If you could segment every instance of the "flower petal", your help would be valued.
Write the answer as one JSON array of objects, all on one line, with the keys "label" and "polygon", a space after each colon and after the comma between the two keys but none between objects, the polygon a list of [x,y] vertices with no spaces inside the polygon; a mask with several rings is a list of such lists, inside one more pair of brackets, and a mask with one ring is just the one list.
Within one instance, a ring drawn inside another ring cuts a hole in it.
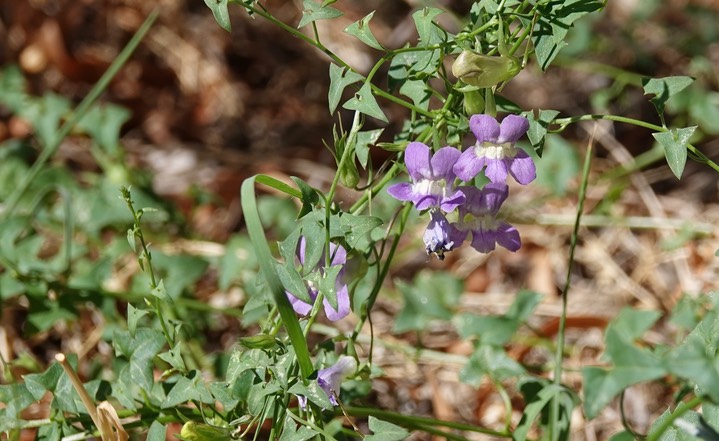
[{"label": "flower petal", "polygon": [[488,253],[494,250],[496,246],[496,231],[491,230],[476,229],[478,230],[472,230],[472,237],[471,246],[481,253]]},{"label": "flower petal", "polygon": [[497,140],[498,145],[508,142],[512,144],[516,143],[528,130],[529,127],[529,123],[527,119],[521,116],[510,114],[503,119],[501,123],[499,136]]},{"label": "flower petal", "polygon": [[509,172],[516,181],[522,185],[526,185],[531,182],[536,178],[536,168],[532,158],[522,149],[518,148],[517,154],[514,158],[505,160],[508,164]]},{"label": "flower petal", "polygon": [[440,196],[436,195],[428,194],[430,195],[418,195],[414,202],[415,202],[415,208],[421,211],[433,207],[439,206],[440,202]]},{"label": "flower petal", "polygon": [[480,204],[482,214],[489,214],[496,215],[498,212],[502,204],[506,199],[508,195],[508,186],[502,182],[503,183],[489,183],[484,186],[482,190],[482,198]]},{"label": "flower petal", "polygon": [[496,143],[500,133],[500,125],[495,118],[484,114],[480,114],[478,115],[473,115],[470,119],[469,123],[470,129],[477,139],[477,143],[489,142]]},{"label": "flower petal", "polygon": [[519,233],[517,229],[511,225],[504,222],[500,222],[497,229],[496,234],[496,242],[501,246],[513,252],[517,251],[521,246],[521,241]]},{"label": "flower petal", "polygon": [[453,170],[454,166],[461,154],[461,153],[458,149],[448,146],[440,149],[435,153],[431,160],[432,175],[436,178],[441,178],[447,180],[447,185],[451,185],[455,177]]},{"label": "flower petal", "polygon": [[444,253],[450,251],[459,245],[453,241],[452,236],[456,236],[453,232],[453,228],[447,220],[444,214],[437,210],[432,210],[430,214],[431,219],[425,231],[423,238],[427,254],[436,254],[440,260],[444,260]]},{"label": "flower petal", "polygon": [[[309,314],[312,309],[312,305],[305,302],[296,297],[292,294],[286,291],[286,294],[295,312],[301,316],[305,316]],[[310,295],[314,300],[315,296],[310,291]]]},{"label": "flower petal", "polygon": [[333,243],[330,243],[329,247],[331,258],[331,266],[342,265],[346,263],[347,259],[347,253],[344,247],[337,245]]},{"label": "flower petal", "polygon": [[353,357],[347,356],[341,356],[335,365],[329,367],[318,371],[317,381],[319,386],[324,390],[333,405],[338,405],[336,397],[340,392],[341,382],[349,375],[354,373],[357,368],[357,362]]},{"label": "flower petal", "polygon": [[419,142],[410,142],[407,147],[404,154],[408,173],[412,179],[415,182],[425,177],[431,177],[431,168],[430,164],[431,154],[430,148],[424,144]]},{"label": "flower petal", "polygon": [[350,311],[350,300],[349,298],[348,285],[338,282],[337,296],[338,308],[336,311],[325,297],[323,303],[325,314],[330,321],[337,321],[347,316]]},{"label": "flower petal", "polygon": [[413,201],[414,197],[413,187],[411,183],[405,183],[401,183],[395,184],[387,188],[388,193],[393,197],[401,201]]},{"label": "flower petal", "polygon": [[465,181],[469,181],[473,179],[485,165],[485,157],[480,158],[476,155],[474,147],[470,147],[461,154],[454,165],[453,170],[454,174],[462,180]]},{"label": "flower petal", "polygon": [[448,213],[454,211],[454,209],[461,205],[465,202],[465,196],[463,192],[458,189],[454,194],[444,197],[440,202],[440,208],[444,211]]},{"label": "flower petal", "polygon": [[506,165],[502,159],[485,159],[487,166],[485,170],[485,175],[491,182],[496,183],[502,183],[506,181],[507,175],[507,169]]}]

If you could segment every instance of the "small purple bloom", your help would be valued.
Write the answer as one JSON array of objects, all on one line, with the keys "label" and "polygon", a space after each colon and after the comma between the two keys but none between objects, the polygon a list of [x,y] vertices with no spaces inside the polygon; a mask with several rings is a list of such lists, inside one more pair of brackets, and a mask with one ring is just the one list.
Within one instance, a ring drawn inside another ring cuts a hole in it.
[{"label": "small purple bloom", "polygon": [[454,188],[455,175],[452,168],[462,152],[452,147],[444,147],[438,150],[433,156],[429,147],[419,142],[411,142],[405,150],[405,162],[412,182],[395,184],[388,188],[389,194],[400,201],[412,201],[418,210],[424,210],[430,208],[440,208],[446,212],[451,212],[464,201],[464,195]]},{"label": "small purple bloom", "polygon": [[[341,383],[347,376],[354,374],[357,368],[357,361],[353,357],[342,355],[334,365],[318,371],[317,382],[318,384],[328,396],[330,402],[335,406],[339,405],[337,398],[339,395]],[[301,408],[305,409],[307,405],[307,397],[299,395],[298,400]]]},{"label": "small purple bloom", "polygon": [[[336,285],[336,292],[338,308],[334,309],[325,296],[323,303],[325,313],[328,319],[332,321],[336,321],[341,319],[348,315],[350,311],[350,303],[348,286],[344,280],[344,268],[337,274]],[[345,265],[347,260],[347,255],[346,251],[342,246],[331,243],[329,245],[330,254],[332,255],[331,266]],[[296,313],[303,315],[309,314],[313,305],[305,302],[292,294],[286,291],[288,298]],[[304,265],[306,240],[301,236],[298,246],[298,256],[300,263]],[[307,285],[309,297],[314,301],[319,293],[317,288],[308,282]],[[323,263],[325,260],[324,254],[318,262]],[[323,271],[319,263],[316,270]]]},{"label": "small purple bloom", "polygon": [[341,383],[345,378],[356,371],[357,367],[357,362],[354,357],[346,356],[341,356],[335,365],[329,367],[318,371],[318,376],[317,380],[319,385],[325,392],[334,406],[338,405],[337,396],[339,395]]},{"label": "small purple bloom", "polygon": [[437,210],[431,210],[430,215],[431,219],[424,234],[424,241],[427,254],[435,253],[440,260],[444,260],[444,253],[453,250],[461,245],[466,235],[452,226],[448,221],[443,213]]},{"label": "small purple bloom", "polygon": [[526,118],[510,114],[502,120],[501,124],[494,118],[488,115],[480,114],[471,116],[469,124],[471,130],[477,138],[476,144],[463,152],[454,166],[453,171],[461,180],[470,181],[486,166],[485,175],[494,183],[505,182],[508,173],[520,184],[525,185],[532,181],[536,178],[536,169],[532,159],[524,150],[515,146],[516,142],[526,133],[530,125]]},{"label": "small purple bloom", "polygon": [[497,214],[502,204],[508,195],[508,186],[503,183],[489,183],[481,190],[474,187],[460,187],[466,197],[465,204],[459,208],[460,221],[454,226],[465,235],[471,232],[472,236],[471,246],[480,252],[487,253],[495,249],[496,243],[511,251],[517,251],[521,245],[519,233],[516,228],[507,223],[497,219]]}]

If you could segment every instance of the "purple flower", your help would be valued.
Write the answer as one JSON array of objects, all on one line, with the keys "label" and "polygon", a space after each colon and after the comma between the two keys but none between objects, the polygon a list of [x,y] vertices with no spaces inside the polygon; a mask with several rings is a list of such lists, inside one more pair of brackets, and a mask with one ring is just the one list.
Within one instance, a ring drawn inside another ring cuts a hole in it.
[{"label": "purple flower", "polygon": [[431,219],[424,234],[424,241],[427,254],[435,253],[440,260],[444,260],[444,253],[460,246],[463,241],[466,234],[458,230],[450,224],[443,213],[437,210],[431,210],[430,215]]},{"label": "purple flower", "polygon": [[411,142],[405,150],[405,162],[412,182],[395,184],[388,188],[389,194],[400,201],[412,201],[418,210],[424,210],[430,208],[440,208],[446,212],[451,212],[464,201],[464,195],[455,189],[453,185],[455,178],[453,167],[462,152],[452,147],[444,147],[438,150],[433,157],[429,147],[419,142]]},{"label": "purple flower", "polygon": [[517,251],[521,245],[520,237],[517,229],[505,222],[498,220],[496,216],[502,204],[508,195],[508,186],[503,183],[489,183],[481,190],[474,187],[460,187],[466,197],[465,204],[459,208],[460,221],[454,226],[465,235],[471,232],[472,236],[471,246],[480,252],[487,253],[495,249],[496,243],[511,251]]},{"label": "purple flower", "polygon": [[341,382],[348,376],[356,372],[357,364],[355,358],[343,355],[339,359],[336,364],[327,368],[318,371],[318,376],[317,380],[319,385],[325,392],[334,406],[338,405],[337,396],[339,395]]},{"label": "purple flower", "polygon": [[[353,357],[342,355],[334,365],[318,371],[317,382],[318,384],[328,396],[330,402],[335,406],[339,405],[337,398],[339,394],[342,381],[348,376],[355,373],[357,366],[357,361]],[[300,407],[305,409],[307,405],[307,398],[299,394],[298,399]]]},{"label": "purple flower", "polygon": [[495,118],[488,115],[480,114],[471,116],[469,124],[471,130],[477,138],[476,144],[463,152],[454,166],[453,171],[461,180],[470,181],[486,166],[485,175],[494,183],[506,182],[507,174],[511,174],[518,183],[525,185],[532,181],[536,178],[536,169],[532,159],[525,151],[520,148],[515,147],[515,143],[526,133],[530,125],[526,118],[515,115],[509,115],[503,119],[500,125]]},{"label": "purple flower", "polygon": [[[350,311],[350,303],[348,286],[343,280],[344,272],[344,268],[339,271],[335,284],[338,308],[333,308],[326,297],[323,300],[324,311],[328,319],[332,321],[336,321],[341,319],[348,315]],[[342,246],[330,242],[329,247],[332,258],[330,266],[345,265],[347,260],[347,255],[346,251]],[[313,305],[305,302],[292,294],[286,291],[288,298],[296,313],[303,315],[308,315],[312,309]],[[298,246],[298,256],[300,263],[304,265],[306,249],[306,241],[304,237],[301,237]],[[314,304],[319,291],[311,282],[307,282],[308,293]],[[325,260],[324,253],[318,264],[317,270],[323,272],[321,265]]]}]

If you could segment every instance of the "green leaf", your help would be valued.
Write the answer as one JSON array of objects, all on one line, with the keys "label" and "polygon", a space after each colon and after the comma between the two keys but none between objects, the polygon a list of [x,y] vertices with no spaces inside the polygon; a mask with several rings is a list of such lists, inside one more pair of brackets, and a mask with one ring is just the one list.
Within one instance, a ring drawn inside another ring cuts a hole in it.
[{"label": "green leaf", "polygon": [[371,86],[369,82],[365,82],[355,96],[343,104],[343,108],[350,110],[355,110],[384,122],[388,122],[387,118],[379,106],[372,92]]},{"label": "green leaf", "polygon": [[310,381],[307,386],[299,382],[290,387],[289,392],[293,394],[303,396],[316,405],[323,409],[330,409],[334,407],[326,393],[318,384],[317,381]]},{"label": "green leaf", "polygon": [[51,146],[55,141],[55,137],[59,128],[62,118],[70,111],[70,101],[63,97],[52,93],[47,93],[43,97],[34,99],[25,108],[20,109],[19,113],[30,121],[34,128],[36,134],[44,147]]},{"label": "green leaf", "polygon": [[381,128],[379,129],[357,132],[355,151],[358,160],[364,169],[367,167],[369,158],[369,147],[375,145],[384,130],[385,129]]},{"label": "green leaf", "polygon": [[426,46],[436,44],[442,42],[442,38],[439,27],[433,22],[434,18],[445,12],[441,9],[430,7],[426,7],[412,14],[419,37],[419,42],[422,46]]},{"label": "green leaf", "polygon": [[482,344],[477,347],[460,373],[460,381],[475,387],[480,387],[486,375],[495,380],[500,381],[523,375],[527,372],[518,362],[508,356],[504,348]]},{"label": "green leaf", "polygon": [[131,114],[126,108],[111,104],[106,104],[101,106],[95,106],[78,122],[78,126],[84,131],[90,134],[100,147],[106,152],[117,158],[122,152],[119,145],[120,133],[121,128],[130,118]]},{"label": "green leaf", "polygon": [[[331,227],[331,237],[343,237],[350,249],[355,249],[360,241],[369,233],[377,227],[383,224],[383,220],[375,216],[363,215],[356,215],[342,212],[339,216],[339,223],[333,216]],[[334,229],[339,224],[340,232]]]},{"label": "green leaf", "polygon": [[507,313],[501,316],[479,316],[475,314],[464,314],[457,316],[455,323],[460,336],[465,339],[474,337],[478,338],[482,345],[490,345],[499,346],[503,345],[509,341],[519,328],[528,318],[541,300],[541,295],[527,291],[521,291],[507,312]]},{"label": "green leaf", "polygon": [[404,307],[395,320],[394,331],[399,333],[408,331],[425,329],[429,322],[436,319],[449,320],[453,317],[455,307],[463,289],[462,281],[445,273],[433,273],[424,270],[416,276],[411,285],[397,280],[398,288],[404,299]]},{"label": "green leaf", "polygon": [[128,304],[127,309],[127,317],[128,329],[131,336],[134,336],[137,326],[139,319],[148,314],[147,310],[135,308],[132,304]]},{"label": "green leaf", "polygon": [[364,441],[400,441],[409,437],[409,433],[406,429],[385,421],[380,420],[373,416],[369,416],[368,421],[369,428],[374,434],[365,437]]},{"label": "green leaf", "polygon": [[345,32],[356,37],[370,47],[380,50],[384,50],[381,44],[376,40],[369,27],[369,23],[373,16],[375,11],[372,11],[363,18],[351,24],[351,25],[344,29]]},{"label": "green leaf", "polygon": [[30,392],[24,383],[12,383],[14,384],[0,385],[0,402],[5,405],[4,410],[8,416],[14,418],[19,417],[20,412],[28,406],[36,401],[34,397]]},{"label": "green leaf", "polygon": [[363,76],[344,67],[341,67],[333,63],[330,63],[329,73],[330,79],[330,83],[328,95],[328,101],[330,114],[334,113],[341,99],[343,91],[349,85],[364,80]]},{"label": "green leaf", "polygon": [[623,431],[612,435],[609,439],[609,441],[635,441],[635,438],[633,434],[627,431]]},{"label": "green leaf", "polygon": [[165,345],[165,338],[161,331],[148,328],[138,328],[134,336],[130,335],[129,331],[115,331],[113,338],[113,345],[117,354],[126,356],[130,362],[128,366],[128,379],[131,383],[126,386],[138,386],[146,391],[151,389],[153,382],[152,370],[153,366],[153,359],[157,354]]},{"label": "green leaf", "polygon": [[663,117],[665,105],[670,97],[678,93],[690,85],[695,79],[687,76],[672,76],[668,77],[655,79],[644,78],[642,82],[645,95],[651,94],[656,95],[650,101],[655,107],[659,115]]},{"label": "green leaf", "polygon": [[538,380],[533,378],[523,382],[520,386],[526,405],[521,419],[511,438],[515,441],[523,441],[527,439],[527,435],[535,421],[539,420],[540,425],[545,425],[548,407],[549,404],[555,397],[559,399],[560,409],[560,414],[558,417],[557,426],[559,433],[557,439],[562,440],[567,440],[569,435],[569,427],[571,413],[578,401],[576,396],[572,394],[563,386],[551,383],[546,380]]},{"label": "green leaf", "polygon": [[529,120],[529,127],[527,135],[533,147],[539,156],[542,158],[543,148],[549,125],[556,117],[561,112],[554,110],[539,110],[538,114],[535,118],[534,112],[525,112],[523,115]]},{"label": "green leaf", "polygon": [[231,25],[228,8],[228,0],[205,0],[205,4],[209,7],[212,12],[215,19],[220,26],[225,30],[229,32],[231,31]]},{"label": "green leaf", "polygon": [[168,394],[161,406],[164,409],[171,408],[190,401],[196,401],[208,404],[214,403],[214,400],[202,381],[202,377],[197,371],[193,371],[188,374],[188,377],[180,377]]},{"label": "green leaf", "polygon": [[161,423],[157,421],[153,421],[149,429],[146,439],[146,441],[166,441],[166,426]]},{"label": "green leaf", "polygon": [[283,430],[281,435],[278,441],[304,441],[309,439],[317,435],[317,433],[309,427],[303,425],[297,430],[297,423],[287,414],[283,426]]},{"label": "green leaf", "polygon": [[680,179],[684,169],[688,154],[686,149],[690,139],[697,127],[693,126],[688,128],[672,129],[666,132],[652,133],[653,137],[661,144],[664,150],[668,165],[677,178]]},{"label": "green leaf", "polygon": [[314,189],[301,179],[297,177],[293,176],[291,178],[296,184],[298,188],[302,194],[302,207],[298,215],[298,219],[301,218],[312,211],[314,206],[319,202],[319,196],[316,190]]},{"label": "green leaf", "polygon": [[388,73],[388,88],[392,91],[398,90],[407,80],[421,80],[425,81],[432,76],[436,76],[438,65],[440,61],[440,50],[426,50],[424,51],[411,51],[403,52],[395,56],[391,61]]},{"label": "green leaf", "polygon": [[403,95],[409,97],[416,106],[425,110],[428,110],[429,106],[429,101],[432,93],[425,80],[414,80],[408,79],[400,86],[399,92]]},{"label": "green leaf", "polygon": [[326,5],[316,3],[312,0],[303,0],[303,5],[302,18],[298,26],[300,28],[317,20],[332,19],[343,15],[343,13],[336,9]]},{"label": "green leaf", "polygon": [[32,394],[36,401],[40,401],[47,391],[54,392],[60,377],[63,373],[62,367],[57,363],[53,363],[46,371],[40,374],[30,374],[23,376],[24,381],[28,391]]},{"label": "green leaf", "polygon": [[159,354],[158,357],[169,364],[174,368],[183,373],[186,369],[184,361],[182,357],[181,350],[181,342],[178,341],[175,346],[171,349],[165,352]]},{"label": "green leaf", "polygon": [[[567,45],[565,40],[570,29],[576,20],[587,14],[600,9],[604,6],[604,1],[596,0],[551,0],[543,2],[537,9],[539,13],[539,18],[536,22],[532,35],[535,49],[535,56],[542,70],[546,70],[562,48]],[[526,20],[526,25],[532,24],[530,20]]]},{"label": "green leaf", "polygon": [[152,289],[151,294],[166,302],[171,303],[173,303],[173,299],[169,296],[166,289],[165,290],[164,281],[160,280],[158,284],[155,288]]},{"label": "green leaf", "polygon": [[639,311],[626,308],[620,314],[608,327],[605,336],[606,352],[605,356],[615,364],[611,368],[586,367],[582,369],[585,387],[585,400],[584,404],[585,412],[589,418],[593,418],[617,395],[623,390],[634,384],[652,380],[666,375],[667,371],[660,359],[647,349],[634,345],[633,341],[648,329],[658,317],[659,313],[655,311]]},{"label": "green leaf", "polygon": [[687,337],[683,343],[667,354],[666,363],[668,370],[678,377],[683,378],[695,384],[715,402],[719,401],[719,364],[716,357],[717,348],[719,344],[719,315],[712,310]]}]

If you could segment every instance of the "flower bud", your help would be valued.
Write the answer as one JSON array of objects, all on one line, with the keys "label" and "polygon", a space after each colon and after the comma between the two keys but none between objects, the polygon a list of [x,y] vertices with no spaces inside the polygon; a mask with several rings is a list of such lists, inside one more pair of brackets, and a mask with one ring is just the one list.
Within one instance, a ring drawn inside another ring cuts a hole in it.
[{"label": "flower bud", "polygon": [[485,110],[485,101],[482,94],[479,90],[472,90],[470,91],[464,92],[464,109],[467,115],[482,114]]},{"label": "flower bud", "polygon": [[452,72],[455,77],[470,85],[482,88],[492,87],[517,75],[521,69],[521,63],[519,59],[509,56],[490,56],[478,54],[468,50],[464,50],[457,58],[452,66]]}]

